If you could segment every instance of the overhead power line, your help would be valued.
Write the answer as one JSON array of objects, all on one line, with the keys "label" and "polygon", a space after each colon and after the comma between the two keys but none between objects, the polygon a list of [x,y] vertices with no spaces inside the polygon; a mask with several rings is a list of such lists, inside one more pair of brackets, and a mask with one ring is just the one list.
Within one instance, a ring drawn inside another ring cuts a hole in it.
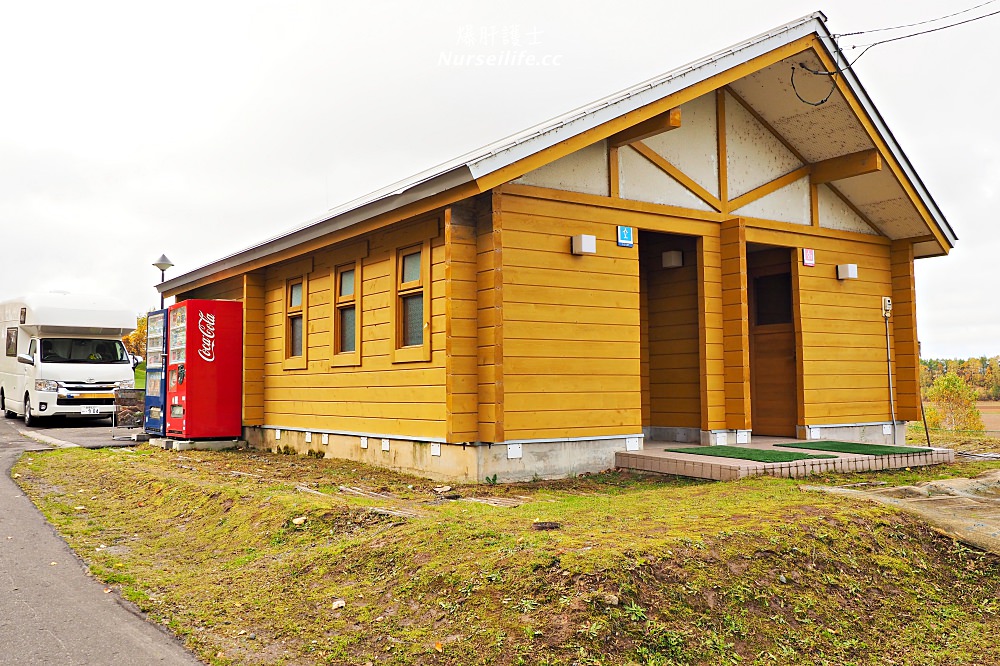
[{"label": "overhead power line", "polygon": [[992,4],[998,0],[987,0],[987,1],[966,9],[932,19],[901,25],[847,33],[842,33],[833,35],[835,38],[840,37],[853,36],[878,32],[889,31],[918,26],[936,22],[973,11],[987,5]]},{"label": "overhead power line", "polygon": [[878,45],[910,38],[943,30],[969,23],[1000,14],[999,10],[961,21],[900,36],[877,41],[867,44],[860,44],[852,45],[852,48],[867,47],[866,49]]},{"label": "overhead power line", "polygon": [[798,91],[795,80],[795,69],[800,68],[812,74],[833,77],[852,68],[859,59],[872,48],[879,45],[919,36],[955,27],[1000,14],[1000,10],[981,15],[960,21],[908,34],[876,41],[866,44],[856,44],[851,46],[852,49],[862,48],[863,50],[852,60],[848,60],[844,51],[837,41],[838,37],[865,34],[916,26],[935,22],[974,10],[997,1],[989,0],[968,9],[931,20],[888,28],[832,35],[836,54],[849,63],[832,71],[815,70],[803,63],[792,66],[791,79],[790,83],[797,98],[804,103],[814,106],[819,106],[827,102],[835,91],[836,83],[831,80],[831,89],[823,98],[817,101],[811,101],[804,98]]}]

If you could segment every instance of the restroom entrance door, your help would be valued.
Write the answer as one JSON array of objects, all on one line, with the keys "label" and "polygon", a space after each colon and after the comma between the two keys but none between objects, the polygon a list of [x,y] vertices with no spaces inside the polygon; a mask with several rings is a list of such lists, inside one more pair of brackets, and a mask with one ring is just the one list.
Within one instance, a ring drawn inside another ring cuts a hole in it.
[{"label": "restroom entrance door", "polygon": [[749,289],[751,401],[752,429],[754,435],[764,435],[794,437],[796,433],[797,409],[796,362],[796,346],[794,324],[792,268],[792,250],[788,248],[775,248],[748,245],[748,285]]}]

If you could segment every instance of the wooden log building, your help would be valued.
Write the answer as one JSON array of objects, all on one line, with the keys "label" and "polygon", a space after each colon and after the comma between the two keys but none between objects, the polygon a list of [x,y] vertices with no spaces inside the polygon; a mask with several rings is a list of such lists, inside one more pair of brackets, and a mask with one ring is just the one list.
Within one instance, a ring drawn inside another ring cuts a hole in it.
[{"label": "wooden log building", "polygon": [[[817,12],[329,212],[297,230],[159,284],[167,297],[241,299],[245,312],[243,418],[245,435],[255,446],[317,451],[441,479],[470,480],[552,477],[612,467],[615,453],[656,441],[740,444],[760,435],[884,442],[902,439],[902,422],[920,419],[914,260],[949,253],[955,236],[851,69],[845,70],[821,15]],[[883,314],[884,297],[893,303],[887,327]]]}]

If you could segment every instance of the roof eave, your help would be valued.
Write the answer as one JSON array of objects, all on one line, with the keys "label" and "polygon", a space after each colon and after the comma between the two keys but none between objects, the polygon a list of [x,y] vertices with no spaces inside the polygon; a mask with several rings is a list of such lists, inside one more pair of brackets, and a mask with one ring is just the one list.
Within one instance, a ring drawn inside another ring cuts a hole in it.
[{"label": "roof eave", "polygon": [[158,292],[168,296],[182,292],[185,287],[217,274],[225,272],[308,242],[353,225],[469,183],[475,181],[466,165],[460,165],[442,173],[435,174],[420,182],[395,188],[387,188],[374,199],[355,206],[353,202],[343,205],[289,233],[276,237],[173,278],[156,285]]},{"label": "roof eave", "polygon": [[872,101],[864,87],[839,50],[825,23],[819,22],[818,36],[830,56],[836,64],[841,76],[853,92],[855,97],[866,113],[879,134],[886,143],[894,157],[950,246],[944,250],[953,248],[958,239],[956,234],[910,162],[905,153]]},{"label": "roof eave", "polygon": [[504,141],[497,142],[488,153],[469,162],[469,166],[476,178],[481,178],[577,135],[702,82],[782,46],[825,29],[823,12],[815,12],[797,20],[763,33],[720,51],[587,105]]}]

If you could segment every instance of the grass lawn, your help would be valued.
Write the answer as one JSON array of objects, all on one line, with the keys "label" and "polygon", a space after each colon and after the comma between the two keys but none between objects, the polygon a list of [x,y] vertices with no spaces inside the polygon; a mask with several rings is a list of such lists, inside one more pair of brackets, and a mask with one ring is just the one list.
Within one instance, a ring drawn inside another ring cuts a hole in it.
[{"label": "grass lawn", "polygon": [[146,365],[144,361],[136,365],[134,373],[135,382],[134,387],[137,389],[145,389],[146,373]]},{"label": "grass lawn", "polygon": [[929,452],[933,450],[925,447],[906,447],[886,445],[877,445],[854,442],[824,441],[812,441],[808,442],[780,443],[774,445],[778,447],[801,449],[870,455],[874,456],[893,455],[903,455]]},{"label": "grass lawn", "polygon": [[807,454],[798,452],[778,451],[767,449],[755,449],[747,447],[723,446],[717,445],[715,446],[703,446],[676,448],[666,448],[665,451],[686,454],[749,460],[757,462],[772,463],[789,462],[808,459],[832,459],[838,456],[822,454]]},{"label": "grass lawn", "polygon": [[[718,664],[943,665],[996,663],[995,637],[1000,633],[1000,559],[962,546],[888,507],[800,489],[797,481],[765,477],[723,483],[611,473],[561,481],[492,486],[456,486],[452,494],[522,500],[516,507],[442,499],[431,482],[343,461],[254,452],[167,452],[143,446],[133,449],[70,449],[26,454],[14,469],[23,488],[99,578],[181,637],[208,662],[216,664],[445,664],[648,665]],[[924,469],[821,477],[808,482],[848,483],[878,480],[900,485],[923,479],[975,474],[999,463],[976,462]],[[342,492],[340,486],[380,492],[385,499]],[[560,530],[533,530],[536,521],[560,523]]]}]

